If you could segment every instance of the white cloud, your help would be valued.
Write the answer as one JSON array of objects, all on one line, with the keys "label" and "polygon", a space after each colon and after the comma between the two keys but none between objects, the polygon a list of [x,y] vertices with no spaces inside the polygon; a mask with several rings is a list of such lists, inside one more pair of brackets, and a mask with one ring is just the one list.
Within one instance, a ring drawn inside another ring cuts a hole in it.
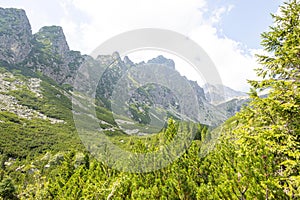
[{"label": "white cloud", "polygon": [[[120,33],[131,30],[141,28],[162,28],[177,31],[186,34],[198,24],[202,22],[202,12],[198,9],[202,9],[205,5],[205,0],[192,0],[188,1],[178,0],[166,0],[162,1],[158,0],[145,1],[139,0],[112,0],[108,1],[98,0],[89,0],[85,1],[77,0],[73,0],[65,1],[61,0],[65,5],[66,8],[72,6],[89,16],[89,22],[79,24],[75,30],[65,30],[66,34],[69,35],[80,34],[81,38],[81,49],[83,49],[85,53],[89,53],[104,41]],[[70,22],[75,19],[69,16],[66,16],[66,19],[62,19],[62,22]]]},{"label": "white cloud", "polygon": [[222,79],[223,84],[232,88],[244,91],[248,90],[246,79],[255,79],[256,77],[255,72],[252,70],[258,66],[255,59],[254,55],[246,52],[242,49],[246,48],[239,43],[235,41],[225,37],[219,37],[215,28],[210,26],[202,26],[191,32],[190,37],[198,43],[208,54],[213,61],[218,70],[220,75]]},{"label": "white cloud", "polygon": [[209,20],[210,22],[210,24],[217,24],[222,20],[222,16],[225,14],[229,14],[230,12],[234,7],[234,5],[228,5],[230,6],[225,6],[218,8],[214,10],[213,11],[211,16]]}]

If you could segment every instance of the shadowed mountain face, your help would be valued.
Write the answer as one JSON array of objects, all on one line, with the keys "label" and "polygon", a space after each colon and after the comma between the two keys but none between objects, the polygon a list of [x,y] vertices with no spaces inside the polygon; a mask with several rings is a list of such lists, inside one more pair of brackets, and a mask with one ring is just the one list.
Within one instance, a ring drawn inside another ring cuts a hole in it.
[{"label": "shadowed mountain face", "polygon": [[[240,106],[239,104],[228,112],[227,106],[221,106],[215,107],[215,103],[225,102],[236,97],[244,96],[244,94],[222,86],[216,86],[206,85],[203,89],[195,82],[189,80],[175,71],[175,64],[173,60],[164,57],[160,55],[148,61],[137,64],[132,62],[126,55],[123,60],[117,52],[110,55],[100,55],[96,58],[87,55],[83,55],[79,52],[70,50],[62,28],[57,26],[51,26],[43,27],[36,33],[32,35],[31,27],[26,15],[25,11],[17,9],[4,9],[0,8],[0,61],[9,65],[14,65],[40,73],[54,80],[57,84],[71,88],[89,97],[96,97],[97,101],[100,105],[110,109],[117,102],[114,98],[114,93],[121,84],[127,91],[129,96],[122,105],[125,115],[138,122],[144,124],[150,123],[152,119],[162,114],[166,117],[170,117],[201,122],[208,125],[217,125],[223,122],[237,111]],[[170,73],[175,73],[178,81],[156,83],[155,81],[141,84],[139,79],[146,78],[148,74],[161,81],[170,75]],[[184,94],[187,90],[191,90],[190,95],[185,96],[179,94]],[[225,92],[225,97],[221,95],[222,88]],[[193,108],[194,104],[198,109]]]}]

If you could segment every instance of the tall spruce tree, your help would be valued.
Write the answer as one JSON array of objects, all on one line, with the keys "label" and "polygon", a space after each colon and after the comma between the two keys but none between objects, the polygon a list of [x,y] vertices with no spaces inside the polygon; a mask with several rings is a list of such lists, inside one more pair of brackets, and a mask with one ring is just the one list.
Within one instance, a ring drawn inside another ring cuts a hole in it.
[{"label": "tall spruce tree", "polygon": [[[283,4],[280,8],[280,13],[272,15],[274,21],[274,25],[270,27],[270,30],[262,34],[262,45],[266,53],[263,55],[258,55],[258,60],[262,67],[257,70],[257,74],[264,79],[261,81],[249,81],[253,88],[251,92],[252,101],[249,106],[240,113],[238,117],[240,123],[234,132],[238,137],[237,143],[241,145],[239,151],[244,157],[248,157],[248,165],[244,171],[250,171],[254,177],[257,184],[262,187],[258,187],[265,199],[273,198],[286,197],[296,199],[300,198],[300,128],[300,2],[297,0],[292,0]],[[268,96],[264,98],[259,97],[257,92],[262,90],[268,90]]]}]

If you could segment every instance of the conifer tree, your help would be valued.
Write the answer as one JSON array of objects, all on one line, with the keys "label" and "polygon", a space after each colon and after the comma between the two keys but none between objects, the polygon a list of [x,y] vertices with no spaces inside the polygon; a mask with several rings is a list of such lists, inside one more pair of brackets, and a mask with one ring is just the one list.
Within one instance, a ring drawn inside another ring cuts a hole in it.
[{"label": "conifer tree", "polygon": [[[239,139],[237,141],[241,146],[240,153],[248,157],[247,161],[249,165],[247,167],[254,177],[265,199],[283,197],[286,195],[291,198],[300,198],[300,191],[299,187],[300,183],[300,120],[300,2],[297,0],[292,0],[283,4],[280,8],[280,13],[272,15],[274,21],[274,25],[270,27],[270,30],[262,34],[262,44],[266,53],[263,55],[258,55],[258,60],[262,67],[257,70],[257,74],[264,79],[261,81],[249,81],[252,86],[251,96],[253,100],[248,107],[238,115],[239,123],[238,128],[234,131]],[[263,90],[268,90],[268,96],[265,98],[260,97],[257,92]],[[253,161],[252,165],[249,161]],[[251,169],[256,168],[256,171]]]}]

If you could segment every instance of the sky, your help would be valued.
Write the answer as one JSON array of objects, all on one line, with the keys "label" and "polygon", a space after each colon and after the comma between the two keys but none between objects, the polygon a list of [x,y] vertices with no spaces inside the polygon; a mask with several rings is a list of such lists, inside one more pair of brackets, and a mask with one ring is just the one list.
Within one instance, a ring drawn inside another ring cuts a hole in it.
[{"label": "sky", "polygon": [[[262,48],[260,45],[260,35],[263,31],[267,31],[272,22],[270,14],[278,12],[278,7],[282,4],[282,0],[178,0],[67,0],[53,0],[49,1],[33,0],[0,0],[0,7],[8,8],[9,7],[21,8],[25,10],[32,26],[33,33],[37,32],[42,26],[55,25],[62,26],[69,45],[71,49],[80,51],[84,54],[89,54],[96,48],[105,41],[121,33],[141,28],[158,28],[172,30],[184,35],[195,41],[207,53],[214,63],[221,77],[223,84],[234,89],[247,92],[249,88],[246,79],[257,79],[253,69],[258,67],[254,54],[262,52]],[[194,77],[195,73],[189,67],[183,66],[184,63],[175,58],[176,66],[185,75],[189,78],[201,82],[200,78]],[[133,55],[130,57],[135,61],[142,59],[146,60],[155,55],[152,53],[145,53],[144,58],[140,52],[139,56]]]}]

